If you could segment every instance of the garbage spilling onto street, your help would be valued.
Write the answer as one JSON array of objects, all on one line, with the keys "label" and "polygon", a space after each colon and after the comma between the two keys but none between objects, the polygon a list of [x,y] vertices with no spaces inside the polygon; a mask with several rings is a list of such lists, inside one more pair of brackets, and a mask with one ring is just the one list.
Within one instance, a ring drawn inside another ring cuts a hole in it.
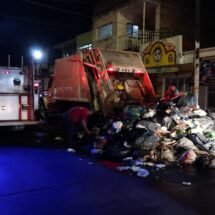
[{"label": "garbage spilling onto street", "polygon": [[[133,105],[129,105],[124,108],[122,115],[114,120],[110,119],[103,128],[94,128],[97,133],[96,137],[82,144],[82,148],[91,154],[92,156],[107,159],[120,161],[123,165],[116,168],[120,171],[133,171],[140,177],[145,177],[149,175],[148,169],[143,166],[152,166],[157,169],[164,168],[168,165],[172,164],[189,165],[196,165],[208,168],[215,168],[215,132],[214,113],[208,113],[198,107],[194,109],[186,101],[185,105],[179,105],[183,97],[177,102],[159,102],[152,108],[148,108],[144,106]],[[131,163],[128,165],[124,163],[126,159]]]}]

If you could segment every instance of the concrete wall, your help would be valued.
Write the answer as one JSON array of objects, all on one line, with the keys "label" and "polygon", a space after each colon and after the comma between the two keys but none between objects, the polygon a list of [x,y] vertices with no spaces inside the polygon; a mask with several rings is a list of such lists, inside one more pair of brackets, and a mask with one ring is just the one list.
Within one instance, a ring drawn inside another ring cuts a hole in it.
[{"label": "concrete wall", "polygon": [[92,31],[88,32],[78,35],[76,39],[77,39],[77,46],[78,48],[82,46],[92,44],[93,39],[92,38]]},{"label": "concrete wall", "polygon": [[[95,16],[93,24],[93,46],[111,49],[123,50],[127,50],[129,46],[139,45],[139,41],[136,39],[127,37],[126,26],[127,22],[139,24],[139,30],[143,29],[142,28],[142,23],[140,23],[142,15],[142,4],[137,1],[131,2],[133,1],[126,1],[121,5],[119,5],[108,12],[104,12],[99,15]],[[176,0],[177,4],[170,4],[170,2],[165,3],[161,3],[160,14],[160,31],[164,32],[161,34],[161,38],[171,37],[177,34],[183,34],[183,45],[186,50],[192,50],[194,47],[194,31],[190,30],[190,26],[194,26],[194,16],[193,11],[189,12],[189,10],[185,9],[187,5],[178,0]],[[114,24],[113,25],[113,33],[112,38],[109,38],[102,41],[97,41],[97,28],[110,23]],[[146,7],[146,28],[150,28],[150,30],[155,30],[152,25],[155,24],[155,3],[147,2]],[[170,34],[172,31],[172,35]]]},{"label": "concrete wall", "polygon": [[[126,50],[134,48],[138,46],[138,38],[129,38],[127,35],[127,23],[131,23],[133,22],[128,19],[121,13],[117,11],[112,11],[107,14],[103,16],[97,17],[94,19],[93,36],[93,47],[97,47],[105,49]],[[113,23],[113,32],[112,37],[102,40],[98,40],[97,35],[98,28],[109,23]],[[136,48],[136,51],[138,51],[138,48]]]},{"label": "concrete wall", "polygon": [[[93,24],[93,47],[98,47],[102,49],[117,49],[117,44],[116,46],[117,38],[117,11],[115,10],[113,10],[101,16],[98,16],[94,17]],[[111,23],[112,23],[112,37],[102,40],[98,40],[98,28]]]}]

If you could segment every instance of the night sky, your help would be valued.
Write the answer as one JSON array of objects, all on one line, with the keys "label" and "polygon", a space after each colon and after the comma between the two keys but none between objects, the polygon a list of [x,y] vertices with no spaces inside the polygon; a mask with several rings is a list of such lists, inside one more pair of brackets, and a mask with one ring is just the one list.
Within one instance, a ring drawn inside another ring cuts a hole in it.
[{"label": "night sky", "polygon": [[[64,41],[70,39],[79,34],[90,30],[92,26],[92,9],[94,5],[104,0],[2,0],[0,8],[0,66],[7,66],[7,57],[9,53],[11,56],[11,66],[19,66],[22,54],[26,59],[30,54],[30,48],[34,46],[39,46],[44,49],[51,48],[55,45]],[[201,0],[201,35],[207,38],[202,44],[205,47],[215,45],[215,15],[214,11],[215,6],[215,2],[211,0]],[[185,0],[192,5],[195,0]]]},{"label": "night sky", "polygon": [[7,0],[5,1],[1,1],[0,12],[0,54],[0,66],[7,66],[7,57],[9,53],[11,56],[11,66],[19,66],[16,64],[20,64],[22,54],[26,59],[30,54],[30,48],[33,47],[38,46],[44,49],[51,48],[55,45],[64,41],[70,39],[79,34],[91,30],[92,12],[93,5],[97,3],[100,0],[26,0]]}]

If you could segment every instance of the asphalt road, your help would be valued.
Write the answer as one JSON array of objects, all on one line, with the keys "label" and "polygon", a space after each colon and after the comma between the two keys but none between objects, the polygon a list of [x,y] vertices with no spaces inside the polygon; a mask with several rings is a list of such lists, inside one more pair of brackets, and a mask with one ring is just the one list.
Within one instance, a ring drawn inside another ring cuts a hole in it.
[{"label": "asphalt road", "polygon": [[[15,131],[11,131],[1,129],[0,140],[0,215],[21,215],[38,214],[42,215],[57,214],[91,214],[95,215],[110,214],[196,214],[214,214],[215,182],[214,177],[215,171],[211,171],[192,167],[167,167],[160,171],[150,170],[150,175],[146,178],[140,178],[132,174],[121,173],[112,168],[109,168],[102,162],[80,154],[74,154],[67,152],[61,143],[53,143],[50,139],[48,135],[44,135],[43,130],[34,128],[27,130]],[[182,181],[191,182],[191,186],[183,186]]]}]

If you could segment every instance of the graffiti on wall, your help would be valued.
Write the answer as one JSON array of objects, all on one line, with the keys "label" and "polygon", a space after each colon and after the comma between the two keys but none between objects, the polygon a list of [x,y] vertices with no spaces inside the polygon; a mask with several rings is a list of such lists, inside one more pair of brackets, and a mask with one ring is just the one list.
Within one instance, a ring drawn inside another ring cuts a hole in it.
[{"label": "graffiti on wall", "polygon": [[151,43],[143,50],[142,56],[143,60],[146,68],[153,67],[164,66],[175,65],[176,63],[176,48],[174,44],[166,41],[159,41]]}]

